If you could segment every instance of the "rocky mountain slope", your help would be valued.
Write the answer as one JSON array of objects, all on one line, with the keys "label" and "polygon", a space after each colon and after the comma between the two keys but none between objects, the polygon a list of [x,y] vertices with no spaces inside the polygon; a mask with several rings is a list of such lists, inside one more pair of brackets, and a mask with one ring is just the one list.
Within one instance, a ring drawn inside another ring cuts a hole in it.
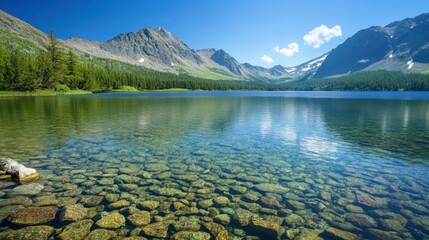
[{"label": "rocky mountain slope", "polygon": [[0,10],[0,29],[4,29],[8,30],[13,33],[15,33],[25,38],[31,39],[37,42],[46,43],[49,41],[48,37],[46,34],[30,25],[25,22],[20,20],[9,14],[5,12]]},{"label": "rocky mountain slope", "polygon": [[318,78],[336,75],[341,75],[363,70],[378,70],[382,69],[386,70],[408,72],[424,72],[429,70],[429,13],[425,13],[414,18],[408,18],[401,21],[394,22],[384,27],[372,27],[360,31],[341,44],[331,52],[315,74]]}]

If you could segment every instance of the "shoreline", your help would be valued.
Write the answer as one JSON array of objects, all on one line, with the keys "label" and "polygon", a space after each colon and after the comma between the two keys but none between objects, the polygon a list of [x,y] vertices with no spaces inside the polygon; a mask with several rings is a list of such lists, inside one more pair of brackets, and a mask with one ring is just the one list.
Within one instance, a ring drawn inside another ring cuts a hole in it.
[{"label": "shoreline", "polygon": [[[7,97],[32,97],[55,96],[83,95],[95,94],[110,93],[139,93],[162,92],[216,92],[239,92],[243,91],[248,92],[253,92],[253,90],[223,90],[219,91],[215,90],[196,90],[177,88],[170,89],[146,90],[129,91],[117,89],[109,90],[92,91],[80,90],[73,90],[65,92],[49,90],[38,90],[29,92],[27,91],[0,91],[0,98]],[[356,92],[354,93],[363,92],[428,92],[426,91],[329,91],[307,90],[291,90],[279,91],[259,90],[255,91],[270,92]]]},{"label": "shoreline", "polygon": [[64,92],[60,91],[48,90],[37,90],[35,91],[0,91],[0,97],[10,97],[31,96],[51,96],[72,95],[76,95],[93,94],[93,92],[84,90],[72,90]]}]

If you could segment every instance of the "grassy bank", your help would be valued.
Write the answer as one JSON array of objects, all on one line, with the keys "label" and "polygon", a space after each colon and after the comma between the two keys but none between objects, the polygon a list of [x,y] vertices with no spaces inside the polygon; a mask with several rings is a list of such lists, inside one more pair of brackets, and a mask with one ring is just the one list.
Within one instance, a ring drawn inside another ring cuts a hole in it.
[{"label": "grassy bank", "polygon": [[[152,91],[156,92],[180,92],[191,91],[191,90],[183,88],[170,88],[169,89],[165,89],[155,90]],[[196,91],[198,91],[197,89]]]},{"label": "grassy bank", "polygon": [[91,91],[79,90],[61,91],[47,90],[37,90],[35,91],[28,91],[24,92],[20,91],[0,91],[0,97],[20,96],[48,96],[67,95],[75,95],[88,94],[92,94],[92,92]]}]

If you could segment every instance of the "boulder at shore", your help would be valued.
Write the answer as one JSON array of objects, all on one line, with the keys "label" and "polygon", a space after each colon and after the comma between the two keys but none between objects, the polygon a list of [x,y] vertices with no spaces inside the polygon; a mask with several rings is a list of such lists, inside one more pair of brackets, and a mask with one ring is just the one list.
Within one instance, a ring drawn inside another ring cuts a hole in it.
[{"label": "boulder at shore", "polygon": [[19,179],[34,178],[37,176],[38,179],[38,174],[36,170],[32,168],[28,168],[12,159],[8,158],[0,157],[0,171],[5,171],[6,173],[11,175]]}]

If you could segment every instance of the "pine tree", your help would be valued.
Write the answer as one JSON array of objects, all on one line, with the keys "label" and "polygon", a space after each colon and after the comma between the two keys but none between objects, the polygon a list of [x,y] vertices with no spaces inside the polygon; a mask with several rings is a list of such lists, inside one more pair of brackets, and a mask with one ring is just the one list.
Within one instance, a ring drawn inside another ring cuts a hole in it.
[{"label": "pine tree", "polygon": [[6,69],[9,62],[9,55],[7,50],[2,46],[4,46],[1,42],[0,45],[0,90],[2,90],[6,88]]},{"label": "pine tree", "polygon": [[78,56],[74,53],[72,49],[69,49],[66,60],[67,71],[67,75],[65,77],[66,83],[70,88],[75,89],[79,88],[81,82],[83,77],[82,77]]},{"label": "pine tree", "polygon": [[60,47],[58,46],[58,42],[56,38],[55,37],[55,31],[51,30],[49,37],[50,41],[48,47],[48,53],[49,51],[51,61],[49,62],[52,64],[53,74],[47,85],[48,88],[54,88],[58,86],[56,85],[63,83],[64,79],[65,71],[65,67],[63,59],[64,53]]},{"label": "pine tree", "polygon": [[52,82],[53,74],[54,70],[53,69],[53,65],[51,61],[50,53],[42,50],[38,52],[36,60],[36,67],[37,77],[43,87],[45,87],[49,88]]}]

